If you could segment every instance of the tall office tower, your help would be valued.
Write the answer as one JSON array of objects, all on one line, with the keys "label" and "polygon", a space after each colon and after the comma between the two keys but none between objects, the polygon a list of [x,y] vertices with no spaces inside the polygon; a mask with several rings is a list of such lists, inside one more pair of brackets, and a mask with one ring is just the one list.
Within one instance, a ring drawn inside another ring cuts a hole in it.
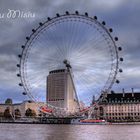
[{"label": "tall office tower", "polygon": [[67,69],[60,69],[56,70],[50,71],[48,76],[47,77],[47,103],[51,105],[56,107],[65,108],[67,109],[69,113],[73,113],[73,112],[77,111],[78,107],[78,101],[76,97],[75,89],[71,74],[69,70]]}]

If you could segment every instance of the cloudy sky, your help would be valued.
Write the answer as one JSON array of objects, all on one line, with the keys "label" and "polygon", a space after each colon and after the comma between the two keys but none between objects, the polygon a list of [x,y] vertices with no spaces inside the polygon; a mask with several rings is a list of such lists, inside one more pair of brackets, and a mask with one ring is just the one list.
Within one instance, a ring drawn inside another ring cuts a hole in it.
[{"label": "cloudy sky", "polygon": [[[123,53],[120,54],[124,57],[124,63],[120,65],[123,69],[124,73],[118,76],[121,82],[119,85],[114,85],[113,89],[116,91],[121,92],[122,88],[125,88],[126,91],[130,91],[132,87],[137,91],[140,91],[140,86],[139,82],[140,76],[140,61],[139,63],[140,57],[140,15],[139,17],[140,9],[140,0],[106,0],[108,1],[102,0],[42,0],[15,0],[11,1],[5,0],[0,0],[0,102],[3,102],[7,98],[12,98],[15,102],[19,102],[23,100],[28,99],[22,95],[22,89],[18,86],[19,80],[16,76],[17,72],[16,63],[17,65],[18,61],[17,55],[21,52],[21,46],[25,41],[25,37],[31,33],[31,29],[37,27],[40,21],[45,21],[48,16],[53,17],[57,13],[63,14],[66,11],[70,11],[71,13],[77,10],[81,13],[88,12],[90,17],[96,15],[100,21],[105,20],[108,27],[111,27],[115,30],[113,35],[117,35],[119,38],[119,42],[123,49]],[[11,18],[7,17],[8,9],[13,10],[20,10],[20,12],[26,13],[30,12],[35,15],[35,17],[25,18],[21,17]]]}]

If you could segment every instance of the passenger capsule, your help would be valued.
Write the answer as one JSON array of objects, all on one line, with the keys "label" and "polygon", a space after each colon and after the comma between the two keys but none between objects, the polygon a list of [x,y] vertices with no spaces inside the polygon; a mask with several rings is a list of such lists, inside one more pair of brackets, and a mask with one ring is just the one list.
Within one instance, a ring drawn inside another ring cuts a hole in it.
[{"label": "passenger capsule", "polygon": [[66,11],[66,15],[69,15],[69,13],[70,12]]},{"label": "passenger capsule", "polygon": [[121,51],[122,51],[122,47],[118,47],[118,50]]},{"label": "passenger capsule", "polygon": [[28,103],[32,103],[32,101],[30,100],[28,100]]},{"label": "passenger capsule", "polygon": [[29,40],[31,38],[27,37],[26,36],[26,40]]},{"label": "passenger capsule", "polygon": [[21,94],[26,95],[28,94],[24,92]]},{"label": "passenger capsule", "polygon": [[123,58],[120,58],[120,61],[123,61]]},{"label": "passenger capsule", "polygon": [[97,20],[97,16],[94,16],[94,19]]},{"label": "passenger capsule", "polygon": [[18,57],[21,58],[23,56],[19,54]]},{"label": "passenger capsule", "polygon": [[102,24],[105,25],[106,25],[105,21],[103,21]]},{"label": "passenger capsule", "polygon": [[118,41],[118,37],[113,38],[116,40],[114,41]]},{"label": "passenger capsule", "polygon": [[17,64],[17,67],[20,67],[20,64]]},{"label": "passenger capsule", "polygon": [[41,22],[38,24],[41,26],[44,24]]},{"label": "passenger capsule", "polygon": [[75,11],[75,14],[78,15],[80,13],[77,11]]},{"label": "passenger capsule", "polygon": [[20,47],[23,49],[26,47],[23,45]]},{"label": "passenger capsule", "polygon": [[23,84],[21,83],[19,83],[19,86],[23,86]]},{"label": "passenger capsule", "polygon": [[34,29],[32,29],[32,32],[35,33],[37,31]]},{"label": "passenger capsule", "polygon": [[119,69],[119,72],[122,73],[124,71],[121,69]]},{"label": "passenger capsule", "polygon": [[121,82],[118,80],[116,80],[116,83],[119,84]]},{"label": "passenger capsule", "polygon": [[17,73],[17,77],[20,77],[22,75],[18,74]]},{"label": "passenger capsule", "polygon": [[88,16],[88,13],[86,11],[85,16]]},{"label": "passenger capsule", "polygon": [[57,13],[56,16],[59,17],[60,17],[59,13]]},{"label": "passenger capsule", "polygon": [[49,22],[51,19],[50,17],[47,18]]},{"label": "passenger capsule", "polygon": [[110,27],[109,32],[113,32],[113,29],[111,28]]}]

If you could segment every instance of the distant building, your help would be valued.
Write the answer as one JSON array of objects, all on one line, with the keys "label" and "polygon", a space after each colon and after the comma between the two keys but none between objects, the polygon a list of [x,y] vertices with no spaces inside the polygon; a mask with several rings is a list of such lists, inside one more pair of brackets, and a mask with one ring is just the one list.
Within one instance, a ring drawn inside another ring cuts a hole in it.
[{"label": "distant building", "polygon": [[96,103],[95,102],[95,95],[93,95],[92,100],[92,104]]},{"label": "distant building", "polygon": [[[34,102],[30,102],[30,103],[27,101],[25,101],[21,103],[9,104],[0,104],[0,113],[4,113],[4,112],[8,107],[12,115],[13,114],[14,114],[16,109],[19,109],[20,112],[22,117],[25,117],[26,110],[29,108],[32,110],[34,110],[37,116],[40,114],[38,107],[38,104]],[[43,103],[42,104],[43,106]]]},{"label": "distant building", "polygon": [[135,93],[131,92],[133,93],[119,93],[107,94],[105,98],[100,103],[99,101],[98,107],[96,107],[94,112],[96,117],[97,118],[101,119],[105,119],[109,121],[140,121],[140,93]]},{"label": "distant building", "polygon": [[66,108],[68,111],[68,112],[72,113],[76,111],[78,107],[78,102],[76,98],[76,95],[73,81],[69,70],[65,69],[61,69],[57,70],[54,70],[49,72],[49,74],[47,78],[47,103],[53,106],[62,108]]}]

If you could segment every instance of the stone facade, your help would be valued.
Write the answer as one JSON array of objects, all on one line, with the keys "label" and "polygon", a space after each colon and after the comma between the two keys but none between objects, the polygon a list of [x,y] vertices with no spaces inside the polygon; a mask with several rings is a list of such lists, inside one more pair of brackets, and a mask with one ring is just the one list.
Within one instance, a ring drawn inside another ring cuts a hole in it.
[{"label": "stone facade", "polygon": [[[14,115],[14,111],[17,109],[19,109],[21,113],[21,116],[24,117],[25,117],[25,113],[28,108],[30,108],[30,109],[35,111],[37,116],[41,113],[39,111],[38,108],[38,104],[34,103],[36,102],[30,102],[30,103],[27,101],[25,101],[21,103],[11,104],[0,104],[0,113],[4,113],[5,109],[9,108],[10,111],[12,115],[13,113]],[[43,106],[43,103],[42,104]]]},{"label": "stone facade", "polygon": [[116,93],[114,94],[107,94],[105,98],[101,101],[99,102],[98,107],[97,106],[94,110],[94,114],[93,115],[97,117],[95,118],[101,119],[105,119],[109,121],[140,121],[140,93]]}]

